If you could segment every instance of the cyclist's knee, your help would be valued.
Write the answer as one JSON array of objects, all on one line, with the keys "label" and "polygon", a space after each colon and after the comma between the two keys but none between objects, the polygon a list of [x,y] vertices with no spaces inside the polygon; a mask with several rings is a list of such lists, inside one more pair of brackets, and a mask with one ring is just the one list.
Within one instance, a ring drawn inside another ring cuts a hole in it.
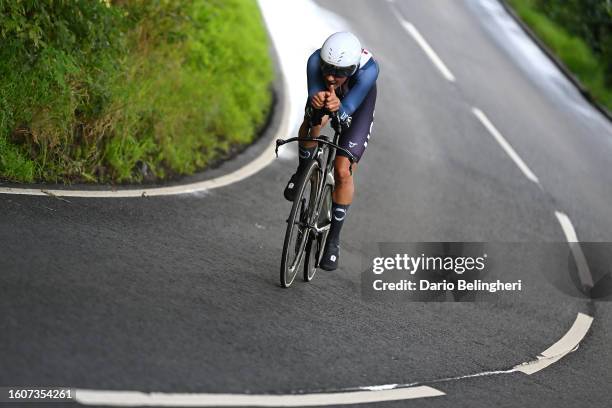
[{"label": "cyclist's knee", "polygon": [[[336,159],[335,168],[334,166],[335,172],[335,179],[337,183],[341,185],[348,184],[352,183],[352,176],[351,172],[349,168],[350,162],[347,158],[339,155]],[[355,165],[353,165],[353,170],[355,169]]]},{"label": "cyclist's knee", "polygon": [[326,115],[321,118],[321,122],[319,124],[313,125],[306,117],[304,124],[306,130],[310,129],[309,133],[311,137],[315,138],[319,136],[321,132],[321,129],[326,125],[330,118]]},{"label": "cyclist's knee", "polygon": [[322,110],[312,110],[304,116],[304,120],[302,126],[313,129],[317,128],[319,129],[326,126],[330,119],[329,115],[323,114]]},{"label": "cyclist's knee", "polygon": [[300,137],[307,137],[310,129],[310,123],[308,117],[304,117],[304,119],[302,123],[299,128],[299,133]]},{"label": "cyclist's knee", "polygon": [[331,118],[327,115],[325,115],[322,117],[321,124],[318,126],[321,128],[325,127],[328,123],[330,119]]}]

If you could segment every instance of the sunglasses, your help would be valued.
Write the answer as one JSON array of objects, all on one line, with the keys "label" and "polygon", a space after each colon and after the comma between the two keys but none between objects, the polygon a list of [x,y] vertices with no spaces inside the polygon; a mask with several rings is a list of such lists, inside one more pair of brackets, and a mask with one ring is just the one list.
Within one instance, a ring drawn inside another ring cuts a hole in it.
[{"label": "sunglasses", "polygon": [[356,70],[357,66],[353,65],[346,67],[338,67],[327,63],[322,60],[320,66],[322,72],[324,76],[331,75],[335,77],[348,77],[354,74]]}]

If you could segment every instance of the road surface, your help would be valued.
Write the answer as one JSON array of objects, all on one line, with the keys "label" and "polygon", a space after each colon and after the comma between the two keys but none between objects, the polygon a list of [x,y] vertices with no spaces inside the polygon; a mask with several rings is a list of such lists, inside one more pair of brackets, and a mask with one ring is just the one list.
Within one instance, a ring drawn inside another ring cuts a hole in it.
[{"label": "road surface", "polygon": [[[340,1],[320,4],[345,18],[382,65],[373,137],[356,174],[357,194],[344,228],[340,271],[318,274],[311,284],[297,282],[288,290],[279,289],[277,276],[288,205],[281,193],[294,164],[280,159],[247,180],[199,194],[143,198],[93,199],[0,195],[0,348],[2,352],[0,385],[62,385],[81,389],[181,393],[301,393],[385,384],[419,384],[434,387],[445,396],[362,405],[380,407],[507,407],[608,406],[612,390],[611,303],[590,301],[559,291],[537,267],[550,264],[539,249],[542,243],[566,244],[567,236],[555,212],[566,214],[581,241],[612,241],[612,129],[584,101],[567,101],[553,91],[507,42],[485,3],[478,1]],[[527,289],[500,302],[378,302],[362,298],[360,278],[364,246],[383,242],[464,241],[507,243],[521,267],[507,267],[512,279],[523,279]],[[593,317],[592,325],[577,350],[537,373],[491,373],[469,378],[456,377],[506,370],[534,358],[569,331],[579,312]],[[438,63],[409,28],[413,27],[438,58]]]}]

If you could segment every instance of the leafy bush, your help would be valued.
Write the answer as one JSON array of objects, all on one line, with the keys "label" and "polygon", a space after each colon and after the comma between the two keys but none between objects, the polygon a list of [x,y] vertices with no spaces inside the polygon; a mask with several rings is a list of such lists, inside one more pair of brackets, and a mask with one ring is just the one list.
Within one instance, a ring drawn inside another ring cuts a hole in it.
[{"label": "leafy bush", "polygon": [[[0,36],[2,43],[0,50],[0,154],[0,174],[9,179],[30,181],[46,174],[48,160],[56,161],[57,166],[70,166],[80,158],[76,148],[79,126],[90,121],[103,110],[110,97],[107,90],[117,72],[113,61],[120,55],[122,46],[121,35],[118,25],[120,17],[116,10],[96,1],[12,1],[0,0]],[[21,163],[16,168],[13,163]]]},{"label": "leafy bush", "polygon": [[[612,110],[612,86],[607,82],[607,78],[612,78],[612,68],[611,61],[606,61],[605,54],[612,52],[609,45],[601,44],[601,54],[588,45],[587,40],[580,37],[565,26],[554,20],[551,16],[552,11],[543,11],[544,3],[539,0],[509,0],[510,4],[515,8],[520,16],[574,74],[596,99],[603,105]],[[588,2],[593,0],[573,1],[563,2],[555,0],[545,6],[550,7],[556,4],[557,19],[562,14],[567,13],[571,4]],[[573,16],[577,19],[584,17]],[[610,25],[610,18],[606,24]]]},{"label": "leafy bush", "polygon": [[150,176],[162,178],[177,173],[191,173],[223,155],[233,146],[250,142],[265,119],[271,100],[269,85],[273,79],[266,34],[254,0],[207,1],[169,0],[134,0],[112,1],[84,0],[0,1],[0,177],[17,181],[137,181],[142,179],[145,166]]},{"label": "leafy bush", "polygon": [[612,89],[612,3],[608,0],[537,0],[537,8],[553,21],[560,25],[570,33],[584,40],[588,46],[604,64],[606,85]]}]

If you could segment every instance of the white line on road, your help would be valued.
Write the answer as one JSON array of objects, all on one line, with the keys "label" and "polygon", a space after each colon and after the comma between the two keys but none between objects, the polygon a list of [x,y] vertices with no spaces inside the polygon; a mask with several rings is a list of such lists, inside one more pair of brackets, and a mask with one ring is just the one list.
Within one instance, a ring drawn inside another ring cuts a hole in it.
[{"label": "white line on road", "polygon": [[221,394],[208,393],[194,394],[160,393],[147,393],[131,391],[104,391],[79,389],[75,390],[75,400],[79,403],[85,405],[126,406],[203,407],[231,407],[240,406],[263,407],[285,407],[308,406],[341,405],[403,400],[428,397],[443,396],[445,393],[429,386],[419,386],[415,387],[386,390],[302,394],[277,395]]},{"label": "white line on road", "polygon": [[[279,407],[341,405],[358,404],[372,402],[394,401],[447,395],[443,392],[422,383],[408,383],[406,384],[389,384],[340,390],[333,392],[321,393],[274,395],[258,394],[177,393],[148,393],[133,391],[75,389],[75,398],[78,403],[85,405],[114,406],[127,406],[204,407],[216,406],[220,407],[237,406]],[[519,364],[508,370],[487,371],[468,375],[438,379],[434,382],[439,383],[477,377],[508,374],[518,372],[531,375],[551,365],[570,353],[578,349],[580,343],[589,331],[593,321],[592,317],[579,312],[570,329],[555,343],[537,356],[536,360]]]},{"label": "white line on road", "polygon": [[529,375],[533,374],[545,368],[564,357],[566,355],[574,351],[578,348],[579,344],[588,332],[594,318],[583,313],[579,313],[576,318],[572,326],[566,334],[559,340],[539,355],[536,360],[518,365],[514,367],[515,371],[519,371]]},{"label": "white line on road", "polygon": [[578,276],[584,288],[588,290],[593,288],[594,284],[592,275],[584,254],[581,247],[575,230],[571,221],[567,215],[563,212],[555,211],[555,214],[560,223],[576,263],[578,272]]},{"label": "white line on road", "polygon": [[495,127],[485,114],[479,109],[473,106],[472,111],[473,113],[485,127],[515,163],[527,178],[534,183],[539,184],[539,180],[513,148]]},{"label": "white line on road", "polygon": [[521,372],[528,375],[533,374],[547,367],[561,359],[578,348],[580,343],[584,338],[588,332],[593,322],[593,317],[582,313],[578,313],[574,322],[570,328],[560,339],[547,349],[537,356],[535,360],[519,364],[508,370],[489,371],[480,373],[450,378],[438,381],[445,381],[458,380],[477,377],[496,375],[508,374],[516,372]]},{"label": "white line on road", "polygon": [[[533,374],[545,368],[558,361],[568,354],[578,349],[580,343],[589,331],[593,321],[593,317],[582,313],[578,313],[574,322],[571,327],[560,339],[547,349],[537,356],[535,360],[518,364],[510,369],[504,370],[486,371],[473,374],[437,379],[428,383],[440,383],[473,378],[509,374],[519,372],[529,375]],[[429,382],[419,382],[407,384],[393,384],[381,385],[369,388],[386,389],[421,385]]]},{"label": "white line on road", "polygon": [[392,3],[391,8],[394,14],[402,26],[412,37],[422,49],[444,77],[446,79],[451,82],[455,82],[455,78],[451,71],[447,67],[441,59],[416,28],[413,24],[405,20]]}]

